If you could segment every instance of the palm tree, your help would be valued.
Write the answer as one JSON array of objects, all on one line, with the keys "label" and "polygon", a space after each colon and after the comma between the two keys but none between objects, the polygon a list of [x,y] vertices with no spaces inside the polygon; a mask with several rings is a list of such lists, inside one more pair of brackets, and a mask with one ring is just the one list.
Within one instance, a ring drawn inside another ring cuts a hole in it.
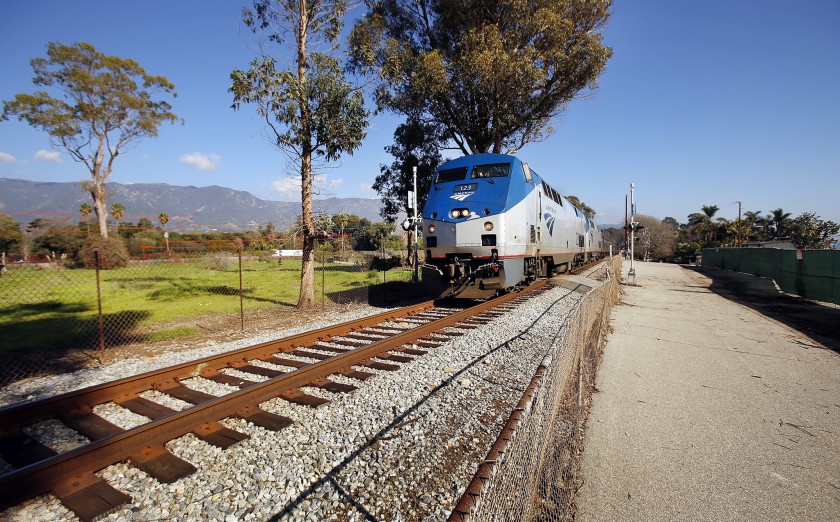
[{"label": "palm tree", "polygon": [[91,205],[87,203],[83,203],[80,207],[80,212],[86,221],[87,227],[87,235],[90,236],[90,222],[86,220],[94,210]]},{"label": "palm tree", "polygon": [[[163,212],[159,214],[158,219],[161,225],[164,229],[169,221],[169,217],[167,213]],[[169,247],[168,238],[168,232],[164,231],[164,237],[166,245],[166,251],[168,255],[171,255]]]},{"label": "palm tree", "polygon": [[712,219],[719,209],[719,207],[715,205],[703,205],[701,208],[703,212],[704,219],[703,219],[706,231],[707,231],[706,242],[711,243],[715,237],[716,227],[712,220]]},{"label": "palm tree", "polygon": [[789,227],[791,223],[790,213],[785,213],[781,208],[777,208],[768,215],[767,218],[772,223],[773,227],[774,237],[778,239],[789,234]]},{"label": "palm tree", "polygon": [[125,214],[125,209],[123,205],[119,203],[112,203],[110,210],[111,214],[117,222],[117,231],[119,228],[119,221]]},{"label": "palm tree", "polygon": [[761,210],[757,211],[745,211],[743,215],[743,225],[745,225],[746,230],[745,239],[748,241],[756,236],[756,228],[760,226],[763,219],[761,216]]}]

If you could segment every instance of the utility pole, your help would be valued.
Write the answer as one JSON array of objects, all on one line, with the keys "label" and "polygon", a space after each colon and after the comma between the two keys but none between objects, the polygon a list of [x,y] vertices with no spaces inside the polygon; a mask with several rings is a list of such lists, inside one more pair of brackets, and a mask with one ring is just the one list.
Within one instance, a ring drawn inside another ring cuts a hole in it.
[{"label": "utility pole", "polygon": [[418,221],[417,196],[417,166],[413,166],[413,191],[411,197],[414,214],[413,218],[414,228],[414,271],[413,282],[416,284],[419,280],[419,256],[418,252],[419,240],[418,234],[420,225]]},{"label": "utility pole", "polygon": [[630,210],[631,214],[630,229],[630,268],[628,272],[628,278],[632,278],[633,284],[635,284],[635,276],[636,278],[635,270],[633,265],[634,261],[634,250],[636,222],[635,219],[634,183],[630,183]]},{"label": "utility pole", "polygon": [[627,259],[629,248],[629,232],[628,209],[628,197],[629,196],[625,195],[625,215],[624,236],[625,234],[624,241],[625,248],[624,251],[624,258]]},{"label": "utility pole", "polygon": [[741,247],[742,245],[741,234],[741,218],[742,202],[738,201],[738,208],[737,235],[737,247]]}]

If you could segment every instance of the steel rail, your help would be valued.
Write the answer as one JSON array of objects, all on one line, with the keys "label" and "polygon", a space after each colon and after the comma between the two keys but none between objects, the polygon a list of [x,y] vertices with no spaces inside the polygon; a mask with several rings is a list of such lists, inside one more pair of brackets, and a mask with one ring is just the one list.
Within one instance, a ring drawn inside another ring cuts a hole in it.
[{"label": "steel rail", "polygon": [[0,410],[0,437],[16,431],[21,427],[58,416],[62,413],[109,402],[124,395],[138,393],[152,389],[164,382],[198,376],[202,372],[218,370],[229,367],[234,363],[267,356],[319,341],[332,336],[337,336],[379,323],[416,314],[434,307],[434,300],[421,303],[308,332],[235,350],[113,381],[30,402],[13,405]]},{"label": "steel rail", "polygon": [[[338,355],[334,357],[219,397],[117,434],[109,436],[86,445],[16,470],[0,477],[0,510],[4,510],[32,497],[52,491],[76,477],[95,472],[113,464],[127,459],[145,447],[157,446],[193,431],[197,426],[229,417],[286,393],[308,385],[314,381],[364,362],[385,352],[393,350],[429,334],[453,325],[546,286],[548,280],[540,280],[522,292],[508,294],[396,335]],[[198,368],[193,362],[179,367]]]}]

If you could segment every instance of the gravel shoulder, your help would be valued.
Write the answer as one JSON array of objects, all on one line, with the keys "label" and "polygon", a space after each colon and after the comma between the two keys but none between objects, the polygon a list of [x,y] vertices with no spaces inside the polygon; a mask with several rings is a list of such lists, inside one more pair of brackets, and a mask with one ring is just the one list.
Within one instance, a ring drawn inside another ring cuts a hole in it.
[{"label": "gravel shoulder", "polygon": [[[103,520],[399,520],[409,521],[446,520],[534,373],[558,327],[582,294],[557,286],[485,326],[472,330],[393,372],[384,372],[364,382],[334,377],[335,381],[352,383],[360,388],[350,394],[333,394],[314,388],[305,392],[330,398],[330,403],[314,409],[275,399],[261,405],[266,410],[293,418],[295,424],[275,434],[237,418],[221,421],[229,427],[248,434],[250,438],[222,452],[189,434],[167,444],[167,449],[196,466],[199,471],[172,484],[161,484],[127,463],[115,464],[99,473],[113,485],[132,496],[134,501]],[[322,326],[321,321],[281,332],[150,358],[136,358],[55,378],[30,380],[3,393],[32,399],[227,350]],[[75,520],[56,498],[44,495],[0,514],[0,520]],[[35,437],[56,447],[68,448],[79,444],[78,435],[47,423],[30,429]],[[114,405],[102,405],[96,411],[118,425],[133,426],[145,421]],[[196,378],[184,384],[216,395],[232,391],[214,382]],[[178,409],[187,406],[159,394],[147,393],[147,397]],[[342,315],[341,322],[354,318],[352,313]]]},{"label": "gravel shoulder", "polygon": [[840,355],[790,325],[798,324],[764,316],[759,308],[772,306],[774,297],[765,280],[737,274],[739,287],[748,288],[754,305],[742,304],[729,298],[742,292],[722,290],[721,279],[674,265],[635,263],[638,285],[624,285],[622,301],[613,311],[611,329],[597,377],[597,388],[586,429],[582,468],[584,483],[578,494],[577,520],[836,520],[840,509],[840,379]]}]

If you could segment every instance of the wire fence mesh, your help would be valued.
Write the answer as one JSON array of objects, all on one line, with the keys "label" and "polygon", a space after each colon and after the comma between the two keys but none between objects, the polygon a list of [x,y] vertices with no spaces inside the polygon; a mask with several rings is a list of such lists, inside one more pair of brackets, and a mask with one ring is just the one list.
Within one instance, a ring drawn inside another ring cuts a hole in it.
[{"label": "wire fence mesh", "polygon": [[515,410],[450,517],[451,521],[479,520],[484,521],[530,520],[565,521],[574,519],[574,498],[578,487],[577,476],[578,456],[582,450],[582,430],[611,309],[619,297],[621,258],[614,255],[602,272],[603,283],[589,291],[567,318]]},{"label": "wire fence mesh", "polygon": [[[300,255],[289,257],[270,251],[260,253],[207,247],[163,255],[147,255],[133,258],[124,268],[104,269],[80,267],[77,259],[56,257],[9,263],[0,278],[0,386],[31,376],[69,371],[143,353],[149,346],[161,343],[263,329],[276,325],[279,315],[295,312],[299,296],[301,263]],[[400,267],[400,252],[348,252],[338,258],[325,248],[314,250],[315,277],[315,298],[319,309],[361,306],[391,307],[420,297],[420,285],[411,284],[414,272]]]}]

